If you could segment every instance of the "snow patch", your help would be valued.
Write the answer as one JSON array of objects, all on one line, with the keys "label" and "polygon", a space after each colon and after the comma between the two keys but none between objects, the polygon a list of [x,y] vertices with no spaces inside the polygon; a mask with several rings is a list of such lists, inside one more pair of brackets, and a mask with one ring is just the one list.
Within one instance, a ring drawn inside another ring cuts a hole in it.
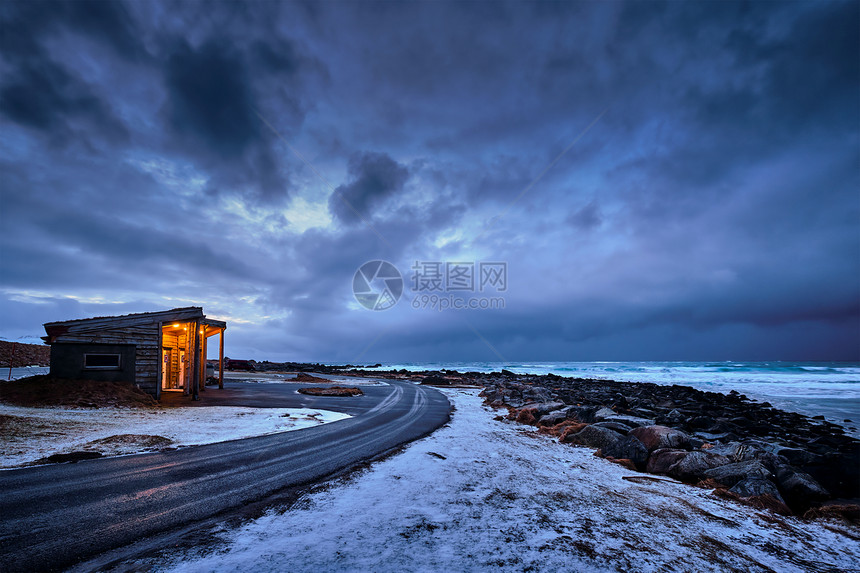
[{"label": "snow patch", "polygon": [[[124,434],[161,436],[172,440],[172,446],[185,446],[206,444],[300,429],[349,418],[347,414],[325,410],[301,408],[260,408],[216,406],[137,410],[106,408],[95,410],[32,408],[0,404],[0,420],[3,430],[0,434],[0,468],[8,469],[54,454],[94,448],[85,446],[91,441]],[[101,453],[136,453],[141,450],[130,444],[128,450],[106,449]]]}]

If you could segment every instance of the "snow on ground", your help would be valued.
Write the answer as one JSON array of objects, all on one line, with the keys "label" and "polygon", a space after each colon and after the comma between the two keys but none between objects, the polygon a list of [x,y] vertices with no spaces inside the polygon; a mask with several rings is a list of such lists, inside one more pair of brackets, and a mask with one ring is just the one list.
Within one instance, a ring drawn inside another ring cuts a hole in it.
[{"label": "snow on ground", "polygon": [[3,430],[0,434],[0,468],[7,469],[54,454],[76,451],[99,451],[106,455],[114,455],[134,453],[148,449],[145,440],[114,440],[109,444],[89,444],[93,441],[125,434],[159,436],[172,440],[171,446],[198,445],[300,429],[351,417],[342,413],[315,409],[230,407],[220,406],[136,410],[109,408],[94,410],[39,408],[22,407],[0,404],[0,419],[3,423]]},{"label": "snow on ground", "polygon": [[570,447],[536,434],[534,429],[493,418],[497,414],[482,405],[476,390],[446,390],[457,408],[451,423],[363,473],[315,489],[286,512],[271,512],[239,528],[218,530],[219,541],[195,552],[168,553],[136,563],[157,570],[181,572],[216,571],[481,571],[486,569],[524,571],[801,571],[848,570],[860,564],[859,529],[834,521],[809,522],[779,516],[712,497],[709,492],[669,480],[655,481],[594,456],[590,449]]}]

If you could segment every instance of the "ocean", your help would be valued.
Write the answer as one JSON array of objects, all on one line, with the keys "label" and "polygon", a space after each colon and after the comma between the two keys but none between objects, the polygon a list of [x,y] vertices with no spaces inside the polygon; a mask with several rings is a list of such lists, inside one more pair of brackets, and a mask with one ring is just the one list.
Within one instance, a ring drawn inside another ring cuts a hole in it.
[{"label": "ocean", "polygon": [[545,374],[552,373],[560,376],[685,385],[702,390],[725,393],[735,390],[752,399],[769,402],[775,407],[812,416],[820,415],[845,427],[848,433],[860,438],[860,362],[600,362],[441,362],[384,364],[380,369],[433,370],[449,369],[463,371],[491,372],[506,369],[516,373]]}]

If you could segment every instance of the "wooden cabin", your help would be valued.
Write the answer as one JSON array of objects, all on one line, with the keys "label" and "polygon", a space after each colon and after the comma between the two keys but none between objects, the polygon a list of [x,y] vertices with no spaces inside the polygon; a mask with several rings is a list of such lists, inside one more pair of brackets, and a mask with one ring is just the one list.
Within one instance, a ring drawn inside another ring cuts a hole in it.
[{"label": "wooden cabin", "polygon": [[199,400],[199,390],[205,390],[207,342],[211,336],[219,335],[219,353],[218,386],[223,388],[225,322],[206,318],[201,307],[187,307],[164,311],[54,322],[43,324],[47,334],[43,339],[51,345],[50,370],[52,375],[63,378],[131,382],[158,400],[163,392],[181,392]]}]

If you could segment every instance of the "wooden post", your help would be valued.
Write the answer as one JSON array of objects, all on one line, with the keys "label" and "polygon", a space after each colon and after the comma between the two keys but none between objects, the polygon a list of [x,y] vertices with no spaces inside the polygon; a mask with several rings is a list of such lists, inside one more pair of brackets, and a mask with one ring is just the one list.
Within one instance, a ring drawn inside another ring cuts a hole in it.
[{"label": "wooden post", "polygon": [[[193,358],[193,347],[190,334],[185,334],[184,339],[183,346],[185,353],[185,363],[182,369],[183,379],[182,377],[183,395],[187,396],[190,395],[192,382]],[[186,325],[184,332],[187,333],[187,327]]]},{"label": "wooden post", "polygon": [[224,356],[224,334],[225,328],[221,328],[219,336],[219,389],[223,389],[223,378]]},{"label": "wooden post", "polygon": [[206,380],[208,348],[208,340],[206,334],[208,334],[208,326],[203,326],[201,330],[201,368],[200,383],[202,392],[206,390]]},{"label": "wooden post", "polygon": [[157,326],[158,330],[157,343],[157,359],[156,382],[156,399],[160,400],[162,381],[163,383],[163,323],[158,321]]},{"label": "wooden post", "polygon": [[193,332],[193,353],[192,358],[193,362],[192,379],[192,400],[196,401],[200,399],[199,395],[200,377],[200,351],[201,347],[200,340],[200,320],[198,319],[194,321]]}]

